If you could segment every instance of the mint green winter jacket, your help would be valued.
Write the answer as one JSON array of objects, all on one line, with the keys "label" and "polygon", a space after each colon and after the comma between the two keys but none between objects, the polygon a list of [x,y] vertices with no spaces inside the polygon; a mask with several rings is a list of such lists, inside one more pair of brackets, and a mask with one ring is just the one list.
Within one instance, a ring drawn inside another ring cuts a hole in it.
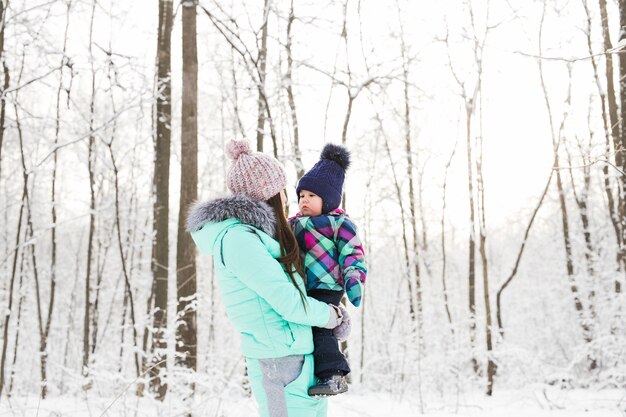
[{"label": "mint green winter jacket", "polygon": [[[187,228],[201,253],[213,256],[218,286],[227,315],[241,336],[241,350],[245,357],[259,359],[311,353],[313,349],[311,326],[324,327],[330,320],[330,309],[327,304],[307,297],[306,308],[296,288],[277,259],[280,254],[279,243],[273,238],[275,225],[273,210],[266,203],[253,200],[241,195],[193,204],[187,220]],[[304,282],[298,274],[294,273],[300,287],[305,292]]]}]

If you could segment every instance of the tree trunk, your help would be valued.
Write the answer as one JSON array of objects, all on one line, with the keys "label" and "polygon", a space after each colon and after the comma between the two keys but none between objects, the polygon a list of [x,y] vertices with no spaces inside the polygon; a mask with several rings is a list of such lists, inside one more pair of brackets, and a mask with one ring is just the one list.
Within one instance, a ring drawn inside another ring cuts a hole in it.
[{"label": "tree trunk", "polygon": [[424,412],[423,403],[424,405],[422,390],[422,355],[424,351],[423,322],[422,282],[419,261],[420,253],[417,226],[417,216],[415,200],[414,185],[414,170],[413,151],[411,141],[411,116],[409,88],[409,67],[410,63],[405,40],[404,28],[402,23],[400,5],[396,3],[398,14],[400,33],[401,52],[403,65],[404,131],[404,139],[406,163],[406,173],[408,180],[408,188],[409,214],[412,238],[412,267],[414,276],[417,314],[417,376],[419,381],[417,389],[420,407],[420,413]]},{"label": "tree trunk", "polygon": [[[392,177],[394,182],[394,187],[399,206],[402,229],[403,254],[405,265],[408,295],[409,299],[409,314],[411,322],[411,329],[415,325],[416,327],[417,315],[417,309],[415,305],[415,299],[414,295],[413,282],[411,278],[411,269],[409,251],[409,246],[407,236],[407,228],[405,217],[405,211],[400,184],[395,168],[395,165],[392,158],[388,141],[388,138],[383,134],[385,150],[388,157],[392,173]],[[376,117],[382,133],[382,120],[376,112]],[[393,313],[390,327],[393,327],[395,320],[395,313]]]},{"label": "tree trunk", "polygon": [[404,40],[402,40],[402,49],[404,64],[404,69],[403,73],[404,77],[404,128],[405,151],[407,163],[406,170],[406,174],[409,182],[408,186],[409,202],[409,213],[412,237],[412,266],[414,273],[416,297],[417,317],[417,327],[419,345],[418,348],[421,351],[423,347],[422,332],[422,305],[421,280],[419,262],[419,246],[416,217],[417,217],[414,192],[413,161],[411,139],[410,108],[409,97],[408,59],[405,55],[405,51]]},{"label": "tree trunk", "polygon": [[[50,277],[50,296],[48,306],[48,310],[45,328],[40,345],[41,368],[41,398],[45,399],[47,395],[47,367],[48,353],[47,348],[49,335],[52,321],[56,289],[57,242],[56,237],[56,226],[57,220],[56,197],[57,163],[58,157],[56,150],[53,156],[52,182],[51,187],[51,217],[52,221],[51,236],[51,254]],[[58,147],[60,127],[60,105],[61,93],[63,89],[63,66],[66,60],[65,55],[67,48],[67,44],[71,6],[72,2],[70,0],[67,5],[65,32],[64,30],[63,56],[61,59],[60,81],[57,89],[56,106],[56,114],[54,148]]]},{"label": "tree trunk", "polygon": [[[80,249],[78,249],[75,254],[74,271],[74,282],[72,288],[69,308],[67,312],[67,322],[69,323],[66,330],[64,345],[63,362],[63,368],[68,369],[70,338],[74,331],[74,327],[75,321],[73,317],[77,294],[79,290],[79,283],[80,271],[79,267]],[[61,374],[60,387],[60,393],[63,395],[66,391],[64,380],[66,374],[65,372]]]},{"label": "tree trunk", "polygon": [[[480,244],[479,249],[481,258],[483,281],[483,295],[485,310],[485,332],[487,352],[487,395],[491,396],[493,391],[493,382],[497,368],[492,356],[493,347],[492,336],[492,328],[491,311],[489,287],[488,264],[486,250],[486,221],[485,198],[483,175],[482,167],[483,165],[483,146],[482,129],[479,137],[478,152],[476,167],[478,194],[479,229],[480,233]],[[481,106],[481,116],[482,114],[482,104]]]},{"label": "tree trunk", "polygon": [[0,23],[2,26],[0,29],[0,56],[2,56],[2,62],[1,62],[3,74],[3,85],[0,91],[0,180],[2,176],[2,148],[4,136],[4,126],[6,102],[6,98],[4,92],[8,89],[10,80],[9,71],[6,65],[4,47],[6,21],[7,7],[10,0],[0,0]]},{"label": "tree trunk", "polygon": [[[568,216],[559,160],[559,149],[561,142],[561,138],[567,114],[564,114],[558,133],[555,131],[552,110],[544,77],[543,66],[542,60],[538,60],[541,86],[544,94],[553,146],[554,158],[554,164],[553,169],[555,173],[560,206],[562,225],[562,230],[566,262],[566,271],[576,311],[578,315],[578,322],[582,329],[583,337],[586,343],[590,343],[593,339],[592,335],[592,331],[585,317],[585,309],[580,297],[579,290],[574,277],[574,268]],[[546,5],[544,5],[539,31],[539,55],[542,55],[542,36],[546,10]],[[569,68],[569,87],[566,108],[567,108],[571,99],[571,65]],[[595,361],[590,357],[590,368],[595,368]]]},{"label": "tree trunk", "polygon": [[[621,168],[622,174],[620,185],[620,208],[621,230],[622,234],[621,243],[621,249],[624,251],[626,243],[626,158],[624,151],[626,144],[626,56],[623,52],[619,54],[620,74],[620,98],[621,120],[621,127],[619,145],[619,149],[616,153],[616,159],[617,165]],[[626,0],[619,0],[620,26],[622,32],[626,30]],[[617,293],[621,293],[621,283],[616,282],[615,289]],[[626,253],[621,253],[621,256],[626,256]]]},{"label": "tree trunk", "polygon": [[[367,324],[367,310],[366,303],[369,297],[369,286],[365,286],[361,307],[362,311],[361,315],[360,354],[360,365],[359,382],[362,383],[365,378],[366,362],[366,342],[368,334],[366,330]],[[372,227],[371,223],[374,204],[370,195],[365,196],[365,221],[363,239],[364,247],[369,248],[371,241],[370,239]],[[374,141],[373,152],[375,155],[368,170],[369,174],[365,186],[365,190],[371,190],[372,181],[376,175],[374,167],[377,166],[377,159],[380,135],[376,135],[376,139]]]},{"label": "tree trunk", "polygon": [[466,100],[466,141],[467,153],[468,175],[468,190],[470,214],[470,231],[468,244],[469,246],[469,261],[468,270],[470,326],[470,346],[472,350],[472,356],[471,360],[475,374],[479,372],[479,368],[477,360],[474,355],[473,351],[475,347],[476,329],[475,276],[475,232],[476,228],[475,221],[475,209],[473,183],[473,171],[472,167],[473,163],[471,139],[471,120],[473,112],[473,100]]},{"label": "tree trunk", "polygon": [[150,375],[151,379],[151,388],[159,400],[163,400],[167,391],[167,386],[163,379],[167,369],[166,358],[167,342],[165,332],[167,325],[168,279],[169,228],[168,224],[169,210],[169,183],[170,161],[171,131],[171,34],[173,22],[173,9],[172,0],[159,0],[158,42],[157,47],[156,111],[155,159],[153,181],[154,204],[153,209],[153,227],[155,235],[153,239],[151,269],[153,277],[154,305],[152,324],[154,331],[152,343],[153,352]]},{"label": "tree trunk", "polygon": [[[560,171],[560,166],[558,160],[554,167],[556,173],[557,187],[559,198],[562,221],[562,229],[565,253],[566,255],[566,269],[571,291],[574,298],[575,308],[579,315],[579,319],[583,332],[583,336],[586,342],[592,342],[591,329],[585,318],[585,310],[580,297],[579,290],[574,278],[573,256],[572,251],[569,227],[568,214],[566,206],[565,196]],[[558,152],[558,147],[555,147],[555,152]]]},{"label": "tree trunk", "polygon": [[[109,145],[109,151],[114,174],[115,204],[115,222],[117,233],[117,238],[120,257],[125,284],[126,294],[129,300],[132,331],[134,358],[137,377],[138,379],[142,373],[140,366],[137,338],[138,338],[133,293],[130,278],[126,264],[127,264],[126,258],[124,254],[121,232],[121,222],[120,217],[121,215],[119,205],[120,200],[119,191],[119,174],[115,158],[113,153],[112,144],[115,135],[113,132],[111,142]],[[143,386],[141,382],[137,391],[140,395],[143,391]],[[115,114],[115,106],[113,102],[112,108]]]},{"label": "tree trunk", "polygon": [[[486,395],[491,396],[493,392],[493,384],[497,368],[492,355],[493,350],[491,309],[488,266],[488,261],[486,251],[487,230],[486,221],[485,191],[483,169],[483,159],[484,155],[483,148],[483,125],[484,113],[482,89],[482,67],[484,60],[483,54],[484,48],[484,42],[486,41],[489,28],[488,24],[489,10],[487,10],[487,15],[484,39],[480,48],[476,42],[474,50],[475,60],[478,70],[477,91],[478,95],[479,133],[476,138],[477,149],[476,166],[477,189],[479,228],[479,250],[481,259],[483,282],[483,298],[485,313],[485,333],[487,353],[487,384]],[[474,21],[473,12],[471,13],[472,25]]]},{"label": "tree trunk", "polygon": [[[591,19],[586,0],[582,2],[586,9],[588,25],[587,30],[587,43],[596,82],[601,102],[603,125],[605,136],[605,156],[609,162],[611,158],[611,139],[615,150],[616,166],[622,166],[621,158],[623,157],[618,148],[619,140],[619,125],[614,84],[613,65],[613,54],[605,54],[606,60],[606,79],[607,85],[606,94],[601,87],[596,60],[592,47],[591,30]],[[626,270],[626,258],[621,233],[621,223],[616,209],[616,205],[612,190],[608,164],[603,165],[603,175],[605,191],[607,198],[610,218],[616,235],[617,245],[617,271],[623,274]],[[606,0],[599,0],[604,49],[608,50],[612,48],[610,37]],[[621,293],[621,283],[619,277],[615,279],[614,288],[617,293]],[[625,180],[623,176],[617,177],[618,185]]]},{"label": "tree trunk", "polygon": [[[26,219],[25,240],[31,239],[33,234],[32,227],[29,194],[29,177],[25,163],[25,157],[22,132],[18,110],[18,90],[15,97],[14,105],[16,128],[17,129],[22,169],[23,190],[22,207],[26,206]],[[17,315],[15,339],[12,364],[7,395],[9,398],[12,394],[18,354],[22,309],[24,298],[23,286],[25,251],[28,248],[24,248],[21,252],[20,268],[19,273],[19,288],[18,292],[20,295],[18,304]],[[20,70],[17,83],[19,85],[21,80],[24,67],[25,53],[23,49]],[[41,330],[41,320],[40,315],[38,322]],[[39,295],[37,290],[37,302],[39,302]],[[20,212],[20,222],[22,217],[22,212]],[[21,251],[16,249],[16,254]],[[40,303],[38,306],[40,311]],[[4,356],[2,362],[4,363]]]},{"label": "tree trunk", "polygon": [[[90,211],[89,230],[87,246],[86,268],[85,281],[85,299],[83,335],[83,368],[82,373],[84,377],[89,378],[90,326],[90,322],[92,305],[90,298],[90,286],[91,268],[93,249],[93,241],[95,229],[95,175],[94,171],[95,167],[95,136],[94,132],[95,102],[95,69],[94,69],[92,48],[93,44],[93,27],[96,5],[96,1],[94,0],[92,6],[89,39],[89,49],[91,60],[91,67],[92,73],[89,130],[90,131],[88,149],[88,169],[90,192]],[[91,389],[91,383],[87,380],[83,388]]]},{"label": "tree trunk", "polygon": [[[45,349],[44,340],[45,340],[43,320],[42,315],[41,296],[35,250],[37,241],[34,237],[34,229],[32,221],[32,208],[30,195],[28,190],[29,176],[29,171],[26,166],[26,161],[24,148],[23,131],[17,103],[19,103],[19,89],[15,94],[14,103],[15,119],[15,123],[18,135],[23,181],[26,186],[25,201],[26,199],[26,239],[33,242],[28,248],[30,252],[35,290],[35,302],[37,309],[37,321],[40,340],[40,368],[43,360],[42,353]],[[19,324],[21,321],[22,304],[25,297],[21,296],[18,309],[18,327],[16,333],[15,354],[14,352],[13,364],[15,365],[17,358],[19,334]],[[22,56],[17,84],[19,85],[21,82],[24,65],[26,50],[22,50]],[[23,268],[21,268],[20,279],[20,289],[22,288],[23,274]],[[12,377],[8,393],[12,392],[13,379]],[[24,262],[24,252],[22,252],[22,266]],[[11,370],[14,374],[15,369]]]},{"label": "tree trunk", "polygon": [[449,306],[448,293],[446,281],[447,259],[445,232],[445,216],[447,201],[446,202],[447,184],[448,173],[453,158],[456,152],[457,142],[455,142],[454,148],[446,165],[445,170],[442,195],[441,239],[442,255],[442,268],[441,277],[442,289],[446,314],[450,328],[451,335],[454,336],[454,328]]},{"label": "tree trunk", "polygon": [[[100,320],[99,313],[100,297],[102,293],[104,275],[107,258],[113,239],[113,235],[115,227],[115,223],[111,221],[111,227],[108,235],[103,239],[101,234],[98,236],[97,241],[95,257],[95,292],[92,297],[93,299],[91,311],[91,346],[90,346],[92,358],[92,366],[96,359],[95,354],[97,350],[97,345],[99,341],[99,326]],[[99,230],[104,228],[103,222],[101,217],[97,217],[96,222],[95,229]]]},{"label": "tree trunk", "polygon": [[[513,268],[511,273],[505,281],[500,287],[497,292],[496,301],[496,315],[499,332],[501,337],[504,338],[504,328],[502,318],[501,298],[504,291],[512,281],[516,275],[528,240],[529,234],[537,214],[548,192],[554,172],[555,171],[551,169],[549,177],[538,203],[534,210],[526,230]],[[553,166],[557,163],[555,160]]]},{"label": "tree trunk", "polygon": [[15,341],[9,381],[9,385],[7,391],[7,397],[11,397],[12,395],[16,372],[16,367],[18,356],[20,339],[22,316],[22,309],[25,296],[23,289],[23,280],[25,272],[24,262],[25,264],[25,251],[21,251],[21,256],[20,265],[18,294],[20,294],[17,311],[17,315],[15,335]]},{"label": "tree trunk", "polygon": [[298,180],[304,175],[305,171],[302,160],[302,156],[299,141],[299,127],[293,89],[293,79],[292,75],[293,71],[292,42],[292,34],[291,32],[293,23],[295,20],[293,0],[291,0],[290,7],[290,12],[287,27],[287,38],[286,42],[287,60],[286,87],[292,122],[293,134],[293,141],[295,162],[297,177]]},{"label": "tree trunk", "polygon": [[[616,96],[615,94],[613,68],[613,57],[611,53],[604,54],[606,61],[606,69],[605,67],[607,87],[606,92],[606,97],[608,105],[608,118],[610,129],[610,133],[615,145],[618,145],[620,128],[617,112]],[[605,50],[609,50],[612,48],[608,23],[607,5],[606,0],[599,0],[603,40],[603,45]],[[622,161],[623,153],[616,153],[618,165],[622,167]],[[595,65],[595,57],[592,56],[594,67]],[[584,0],[585,6],[586,9],[586,0]]]},{"label": "tree trunk", "polygon": [[123,369],[124,359],[123,360],[124,354],[125,338],[126,324],[126,320],[128,304],[128,293],[125,289],[123,292],[124,294],[122,310],[122,314],[121,316],[122,320],[120,328],[121,328],[120,345],[119,358],[118,373],[121,373]]},{"label": "tree trunk", "polygon": [[[592,157],[588,152],[585,158],[585,152],[579,142],[579,149],[581,153],[583,161],[583,172],[584,176],[583,183],[583,189],[579,196],[575,182],[572,166],[573,162],[569,149],[565,143],[568,160],[568,170],[574,199],[579,210],[579,214],[583,228],[583,236],[585,243],[585,250],[584,255],[587,267],[587,276],[591,282],[590,283],[588,293],[588,302],[589,318],[592,326],[596,324],[595,299],[595,272],[594,261],[595,251],[592,240],[588,210],[588,198],[590,193]],[[593,132],[590,126],[588,150],[592,148]]]},{"label": "tree trunk", "polygon": [[258,56],[259,90],[258,102],[257,133],[256,137],[257,143],[257,152],[263,152],[263,146],[265,122],[265,106],[264,102],[265,90],[266,68],[267,46],[268,26],[269,8],[270,0],[264,0],[263,24],[262,26],[261,45]]},{"label": "tree trunk", "polygon": [[233,97],[232,101],[233,105],[233,113],[234,117],[233,124],[233,133],[235,136],[238,132],[242,137],[245,136],[245,130],[241,118],[238,103],[238,85],[236,72],[236,68],[235,49],[231,47],[231,64],[232,86],[232,91]]},{"label": "tree trunk", "polygon": [[9,287],[9,302],[4,314],[5,319],[4,320],[3,333],[2,354],[0,358],[0,397],[1,397],[5,383],[5,368],[7,356],[8,338],[9,327],[13,304],[13,292],[15,280],[18,255],[20,252],[20,239],[24,208],[26,199],[27,187],[27,183],[23,184],[22,202],[19,213],[17,229],[15,241],[15,250],[13,256],[12,269]]},{"label": "tree trunk", "polygon": [[190,235],[185,229],[185,221],[189,206],[197,197],[197,64],[196,29],[196,4],[192,2],[183,3],[183,42],[182,46],[183,58],[182,104],[181,169],[181,187],[178,226],[177,255],[177,291],[178,307],[177,328],[178,342],[176,348],[179,355],[178,363],[192,370],[196,370],[196,281],[195,246]]},{"label": "tree trunk", "polygon": [[[149,326],[150,321],[148,321],[142,337],[142,350],[143,354],[142,361],[142,374],[145,373],[148,367],[147,362],[149,358],[151,361],[151,365],[149,369],[150,375],[150,385],[152,388],[152,384],[156,384],[151,373],[158,369],[154,361],[154,353],[155,343],[154,336],[157,332],[157,329],[152,330]],[[146,301],[146,312],[145,317],[152,317],[152,324],[154,327],[154,319],[153,308],[155,293],[155,287],[156,281],[153,279],[149,295]],[[155,385],[153,391],[156,395],[157,399],[160,399],[158,395],[158,389],[160,386]],[[162,332],[165,329],[161,329]],[[142,393],[138,393],[139,396]]]},{"label": "tree trunk", "polygon": [[[384,143],[385,152],[389,160],[389,164],[392,175],[395,193],[398,200],[402,230],[402,237],[405,278],[407,285],[407,295],[409,299],[409,316],[410,322],[408,327],[410,332],[407,339],[411,340],[415,332],[418,327],[417,322],[417,309],[415,305],[415,292],[413,288],[413,282],[411,278],[411,270],[409,251],[409,246],[407,236],[409,232],[408,227],[406,223],[405,212],[400,183],[395,168],[390,149],[388,138],[383,129],[383,122],[377,110],[375,116],[379,126],[380,136],[382,136]],[[396,322],[398,308],[394,308],[389,326],[390,331]],[[403,368],[400,372],[400,378],[403,382],[405,378],[405,372]],[[401,285],[398,288],[398,299],[401,292]]]},{"label": "tree trunk", "polygon": [[348,98],[348,105],[345,117],[344,116],[344,121],[342,131],[342,143],[344,146],[347,142],[347,133],[350,120],[352,113],[352,111],[353,103],[355,99],[352,95],[349,89],[347,90]]}]

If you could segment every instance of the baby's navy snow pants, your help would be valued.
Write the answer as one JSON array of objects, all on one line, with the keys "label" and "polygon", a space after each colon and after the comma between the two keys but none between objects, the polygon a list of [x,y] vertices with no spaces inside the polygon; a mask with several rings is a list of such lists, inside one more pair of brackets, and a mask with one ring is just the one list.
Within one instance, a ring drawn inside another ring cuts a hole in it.
[{"label": "baby's navy snow pants", "polygon": [[[345,357],[339,347],[338,339],[334,335],[332,329],[313,327],[312,329],[314,348],[314,358],[315,368],[314,372],[316,377],[321,378],[325,378],[334,375],[346,375],[350,373],[350,367]],[[308,292],[309,296],[323,302],[338,306],[344,293],[343,291],[337,291],[322,289],[313,289]]]},{"label": "baby's navy snow pants", "polygon": [[259,407],[260,417],[327,417],[327,398],[310,398],[307,392],[309,387],[315,383],[313,354],[297,355],[280,358],[266,359],[256,359],[246,358],[248,373],[253,393]]}]

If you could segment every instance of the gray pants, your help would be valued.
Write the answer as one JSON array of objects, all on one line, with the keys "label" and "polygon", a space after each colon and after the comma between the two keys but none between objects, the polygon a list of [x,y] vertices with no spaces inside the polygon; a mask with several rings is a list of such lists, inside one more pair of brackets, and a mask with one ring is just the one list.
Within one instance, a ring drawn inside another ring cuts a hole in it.
[{"label": "gray pants", "polygon": [[259,410],[262,417],[325,417],[327,412],[327,400],[308,397],[307,389],[314,382],[313,367],[313,359],[312,354],[266,359],[246,359],[253,393],[259,406]]}]

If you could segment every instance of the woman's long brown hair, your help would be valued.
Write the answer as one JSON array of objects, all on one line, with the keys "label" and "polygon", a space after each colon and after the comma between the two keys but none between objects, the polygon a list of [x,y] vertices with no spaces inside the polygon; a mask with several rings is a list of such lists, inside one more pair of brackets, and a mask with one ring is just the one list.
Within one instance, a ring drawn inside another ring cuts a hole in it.
[{"label": "woman's long brown hair", "polygon": [[293,273],[294,269],[297,273],[301,275],[306,284],[306,278],[303,272],[303,267],[298,244],[294,235],[287,221],[284,207],[282,203],[280,193],[275,195],[266,201],[274,211],[276,222],[276,238],[279,243],[281,256],[277,260],[283,264],[291,281],[297,289],[304,304],[306,311],[306,297],[303,289],[298,285]]}]

